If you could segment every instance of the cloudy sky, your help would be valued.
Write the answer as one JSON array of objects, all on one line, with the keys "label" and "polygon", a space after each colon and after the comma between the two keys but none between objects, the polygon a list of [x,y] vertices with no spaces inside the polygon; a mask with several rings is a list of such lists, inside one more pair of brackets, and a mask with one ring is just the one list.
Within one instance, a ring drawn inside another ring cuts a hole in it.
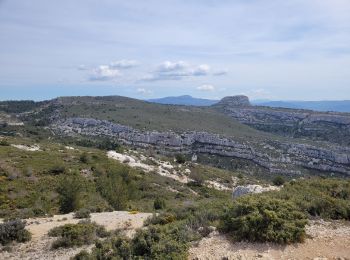
[{"label": "cloudy sky", "polygon": [[151,98],[164,96],[189,94],[197,97],[218,98],[229,95],[245,94],[254,99],[293,100],[327,100],[350,99],[350,0],[137,0],[59,0],[0,0],[0,99],[44,99],[66,95],[121,95],[139,98]]}]

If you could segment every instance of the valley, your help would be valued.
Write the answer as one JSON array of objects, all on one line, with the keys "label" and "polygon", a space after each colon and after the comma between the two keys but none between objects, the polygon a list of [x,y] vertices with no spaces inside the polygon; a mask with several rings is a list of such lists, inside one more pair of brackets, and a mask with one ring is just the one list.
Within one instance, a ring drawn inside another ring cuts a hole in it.
[{"label": "valley", "polygon": [[[242,96],[225,98],[214,106],[198,107],[156,104],[112,95],[111,97],[66,97],[40,102],[5,102],[1,104],[0,171],[0,216],[4,225],[10,219],[21,219],[32,236],[31,242],[4,244],[0,256],[5,259],[37,259],[45,258],[54,259],[96,259],[111,252],[117,257],[123,256],[164,259],[166,253],[172,259],[250,259],[254,258],[287,259],[294,254],[329,257],[332,250],[337,250],[340,257],[345,257],[350,250],[347,244],[341,245],[336,242],[348,235],[350,181],[350,152],[347,142],[349,115],[294,110],[273,110],[274,118],[266,107],[251,106],[248,99]],[[327,238],[335,247],[317,254],[314,243],[327,243],[322,234],[317,231],[332,226],[340,230]],[[262,233],[234,229],[254,224],[247,221],[251,218],[259,222],[260,213],[271,222]],[[50,230],[60,227],[68,234],[56,239],[50,236]],[[103,237],[98,237],[98,233],[84,234],[89,230],[98,230],[103,227],[107,230]],[[247,217],[238,216],[238,207],[246,207]],[[117,240],[126,247],[126,252],[114,246]],[[138,224],[126,228],[127,222],[135,218]],[[257,121],[260,116],[266,126],[262,129]],[[150,239],[147,245],[139,249],[144,239]],[[299,113],[318,120],[304,119]],[[321,127],[328,136],[318,134]],[[292,133],[289,129],[295,129],[295,124],[301,128]],[[295,249],[294,245],[301,242],[302,246]],[[82,219],[76,218],[81,213]]]}]

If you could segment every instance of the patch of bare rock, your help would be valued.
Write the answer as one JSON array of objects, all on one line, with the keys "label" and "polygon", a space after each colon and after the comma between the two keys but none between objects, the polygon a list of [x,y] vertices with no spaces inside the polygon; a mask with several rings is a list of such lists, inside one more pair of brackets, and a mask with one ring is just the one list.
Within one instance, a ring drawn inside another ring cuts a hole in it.
[{"label": "patch of bare rock", "polygon": [[[178,165],[174,166],[168,161],[162,161],[151,157],[147,157],[134,151],[133,154],[126,154],[119,153],[115,151],[107,151],[107,157],[128,165],[128,166],[141,169],[146,172],[154,172],[164,177],[170,178],[181,183],[185,184],[194,181],[188,176],[191,174],[191,170],[187,168],[183,167],[183,165]],[[204,182],[206,186],[213,189],[225,191],[229,191],[232,189],[224,184],[220,183],[220,180],[208,180]],[[146,163],[147,161],[151,161],[151,164]]]},{"label": "patch of bare rock", "polygon": [[270,186],[264,187],[260,185],[249,185],[245,186],[238,186],[233,189],[232,197],[235,198],[237,198],[247,194],[253,193],[253,194],[266,192],[269,191],[273,191],[280,190],[280,187],[276,186]]}]

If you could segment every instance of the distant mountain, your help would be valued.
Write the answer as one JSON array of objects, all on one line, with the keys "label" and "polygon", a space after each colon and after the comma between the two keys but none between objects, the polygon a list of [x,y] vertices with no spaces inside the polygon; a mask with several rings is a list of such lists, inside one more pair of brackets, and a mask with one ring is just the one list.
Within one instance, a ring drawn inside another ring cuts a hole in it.
[{"label": "distant mountain", "polygon": [[156,99],[150,99],[146,101],[155,103],[164,104],[183,105],[200,106],[209,106],[214,104],[218,102],[220,100],[214,100],[198,98],[195,98],[189,95],[184,95],[182,96],[171,97],[167,97]]},{"label": "distant mountain", "polygon": [[325,111],[346,112],[350,112],[350,100],[336,101],[272,101],[262,100],[260,101],[257,100],[250,102],[254,105],[264,106],[275,107],[279,107],[297,109],[306,109],[318,111]]}]

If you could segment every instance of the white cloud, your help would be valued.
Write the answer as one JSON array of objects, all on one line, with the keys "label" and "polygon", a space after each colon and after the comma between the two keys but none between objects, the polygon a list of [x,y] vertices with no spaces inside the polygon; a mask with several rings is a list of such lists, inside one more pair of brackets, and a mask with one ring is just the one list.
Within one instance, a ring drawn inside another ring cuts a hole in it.
[{"label": "white cloud", "polygon": [[[134,60],[119,60],[117,61],[112,62],[108,65],[101,65],[91,70],[90,73],[89,79],[92,81],[104,81],[113,80],[121,76],[122,76],[121,70],[133,68],[139,64],[138,61]],[[88,67],[85,65],[80,65],[77,70],[88,70]]]},{"label": "white cloud", "polygon": [[125,59],[116,61],[110,63],[110,68],[119,69],[127,69],[135,67],[140,64],[139,63],[139,62],[135,60],[123,60]]},{"label": "white cloud", "polygon": [[208,75],[210,71],[210,66],[206,64],[202,64],[192,70],[192,75],[197,76],[201,76]]},{"label": "white cloud", "polygon": [[144,88],[138,88],[137,91],[137,93],[144,95],[149,95],[153,93],[153,92]]},{"label": "white cloud", "polygon": [[203,84],[203,85],[197,87],[196,89],[202,91],[214,91],[215,89],[216,88],[212,85],[207,84]]},{"label": "white cloud", "polygon": [[208,64],[192,65],[183,61],[177,61],[173,62],[169,61],[165,61],[157,67],[158,68],[142,80],[150,81],[169,80],[180,80],[187,77],[192,77],[205,76],[210,75],[211,68]]},{"label": "white cloud", "polygon": [[186,62],[182,61],[172,62],[170,61],[166,61],[159,65],[157,71],[160,72],[166,72],[177,71],[186,70],[189,66]]},{"label": "white cloud", "polygon": [[122,75],[119,70],[109,67],[111,66],[105,65],[101,65],[91,71],[90,80],[95,81],[104,81],[116,79]]}]

